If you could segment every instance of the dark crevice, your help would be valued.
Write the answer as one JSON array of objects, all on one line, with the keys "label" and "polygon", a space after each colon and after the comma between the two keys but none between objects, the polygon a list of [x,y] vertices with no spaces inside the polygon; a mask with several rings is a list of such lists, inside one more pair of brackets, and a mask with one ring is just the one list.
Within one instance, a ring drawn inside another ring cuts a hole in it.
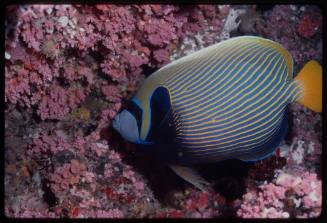
[{"label": "dark crevice", "polygon": [[43,196],[43,200],[48,204],[49,208],[51,208],[57,205],[58,201],[58,199],[55,195],[50,188],[50,181],[46,179],[45,178],[42,182],[42,189],[44,193]]},{"label": "dark crevice", "polygon": [[151,67],[147,64],[143,64],[141,67],[143,71],[143,74],[146,76],[144,77],[148,77],[149,76],[157,70],[159,69],[157,68]]}]

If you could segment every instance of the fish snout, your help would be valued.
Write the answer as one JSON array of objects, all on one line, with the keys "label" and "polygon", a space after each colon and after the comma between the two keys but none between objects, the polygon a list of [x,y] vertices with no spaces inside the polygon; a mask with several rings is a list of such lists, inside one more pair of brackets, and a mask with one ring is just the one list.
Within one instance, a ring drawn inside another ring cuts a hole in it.
[{"label": "fish snout", "polygon": [[113,122],[113,127],[116,131],[120,132],[120,116],[119,118],[120,114],[117,114],[114,119]]}]

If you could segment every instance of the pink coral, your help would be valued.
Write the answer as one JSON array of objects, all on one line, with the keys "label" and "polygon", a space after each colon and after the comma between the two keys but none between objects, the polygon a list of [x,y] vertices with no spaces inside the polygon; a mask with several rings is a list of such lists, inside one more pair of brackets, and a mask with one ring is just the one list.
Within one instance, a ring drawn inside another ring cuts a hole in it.
[{"label": "pink coral", "polygon": [[75,149],[79,152],[84,153],[85,151],[85,146],[86,142],[84,138],[80,137],[77,137],[74,142],[73,145]]},{"label": "pink coral", "polygon": [[135,181],[134,186],[136,189],[137,190],[143,191],[145,187],[144,183],[142,182],[136,182]]},{"label": "pink coral", "polygon": [[167,50],[163,49],[158,49],[160,50],[157,50],[153,52],[154,56],[154,57],[157,61],[161,63],[163,62],[167,62],[169,59],[169,52]]},{"label": "pink coral", "polygon": [[34,155],[35,156],[43,154],[55,154],[61,151],[68,149],[70,147],[68,143],[64,138],[60,137],[58,137],[50,136],[46,134],[43,134],[38,137],[34,138],[32,142],[29,146],[29,150],[26,152],[30,155]]},{"label": "pink coral", "polygon": [[309,38],[313,36],[321,26],[322,18],[320,14],[316,14],[318,15],[304,15],[301,19],[298,24],[297,30],[300,35],[306,38]]},{"label": "pink coral", "polygon": [[67,163],[62,166],[57,168],[54,173],[49,174],[49,179],[51,183],[51,187],[54,192],[58,193],[63,192],[67,192],[70,186],[73,186],[77,184],[81,181],[81,182],[86,181],[87,183],[91,183],[93,181],[94,175],[93,173],[89,172],[86,170],[86,166],[82,163],[75,159],[73,159],[69,162],[71,163]]},{"label": "pink coral", "polygon": [[126,166],[128,167],[123,171],[123,177],[124,177],[132,181],[132,182],[136,182],[135,176],[134,175],[134,171],[130,169],[132,168],[130,166]]},{"label": "pink coral", "polygon": [[162,19],[161,20],[157,19],[152,19],[145,22],[141,20],[138,24],[138,29],[146,34],[147,34],[147,39],[149,43],[155,46],[159,46],[161,47],[168,43],[172,40],[177,38],[177,37],[174,33],[175,29],[173,25],[169,23]]},{"label": "pink coral", "polygon": [[104,94],[106,99],[111,102],[120,102],[121,98],[121,96],[120,91],[118,87],[114,85],[104,85],[106,86],[102,86],[101,90],[103,94]]},{"label": "pink coral", "polygon": [[[264,184],[259,186],[259,191],[248,191],[243,197],[243,202],[240,208],[237,212],[238,216],[246,218],[286,218],[290,217],[290,211],[292,211],[289,206],[291,202],[291,208],[299,208],[300,205],[304,211],[311,213],[312,216],[316,216],[320,215],[322,202],[321,185],[321,181],[317,179],[316,174],[312,174],[304,171],[298,178],[290,174],[284,173],[280,173],[277,178],[275,183]],[[296,212],[299,218],[302,212]]]},{"label": "pink coral", "polygon": [[117,163],[115,162],[120,162],[121,160],[122,159],[120,154],[112,150],[110,151],[109,152],[109,158],[112,162]]},{"label": "pink coral", "polygon": [[116,209],[113,209],[108,211],[104,211],[98,210],[96,213],[96,217],[103,218],[122,218],[123,216],[122,212],[120,210]]},{"label": "pink coral", "polygon": [[37,112],[42,120],[49,119],[61,119],[69,112],[73,109],[77,107],[84,99],[85,97],[85,93],[83,90],[79,89],[71,89],[68,91],[61,87],[55,85],[51,90],[48,95],[43,96],[37,110]]},{"label": "pink coral", "polygon": [[104,176],[109,178],[110,177],[114,176],[113,175],[113,167],[111,163],[107,163],[106,165],[105,163],[104,170]]},{"label": "pink coral", "polygon": [[269,38],[282,44],[291,54],[296,64],[301,64],[311,59],[318,59],[316,55],[320,55],[321,47],[319,43],[314,46],[311,44],[303,44],[302,41],[303,37],[307,38],[321,35],[322,20],[320,9],[313,7],[309,9],[305,6],[295,5],[297,6],[283,5],[276,5],[272,10],[267,13],[267,18],[256,24],[259,35]]},{"label": "pink coral", "polygon": [[83,209],[78,216],[80,217],[95,218],[123,218],[124,216],[123,212],[118,209],[103,210],[99,210],[93,211],[95,210],[89,210]]},{"label": "pink coral", "polygon": [[[32,6],[19,6],[15,13],[19,21],[16,32],[16,38],[6,38],[6,50],[10,58],[10,63],[6,64],[6,89],[5,100],[23,106],[31,107],[43,119],[63,119],[68,112],[80,104],[91,91],[79,90],[84,95],[79,97],[68,86],[78,86],[82,83],[88,88],[93,90],[96,85],[97,75],[95,69],[99,67],[112,80],[130,84],[135,86],[142,71],[142,66],[154,62],[151,66],[160,66],[164,63],[168,62],[172,47],[180,37],[184,37],[189,32],[199,31],[199,27],[205,28],[205,17],[211,23],[219,18],[218,8],[214,6],[199,6],[189,7],[184,12],[180,7],[172,5],[140,5],[124,6],[110,5],[86,6],[34,5]],[[105,86],[102,90],[107,98],[116,102],[120,101],[112,90]],[[98,52],[97,61],[89,54],[89,49]],[[15,68],[18,60],[24,61],[24,68]],[[158,47],[154,54],[150,54],[149,45]],[[8,17],[8,23],[14,23],[13,17]],[[188,15],[192,16],[192,21],[188,20]],[[64,82],[64,86],[59,86],[59,82]],[[21,37],[23,44],[17,40]],[[110,85],[112,89],[116,85]],[[68,106],[62,106],[68,102]]]},{"label": "pink coral", "polygon": [[[17,78],[8,80],[6,84],[5,92],[6,96],[5,100],[7,101],[8,100],[13,103],[17,103],[18,101],[23,99],[24,102],[26,97],[25,94],[29,95],[30,93],[30,87],[28,81],[28,77],[29,71],[23,68],[19,68],[15,69],[15,67],[13,71],[15,74],[13,75],[17,75]],[[30,107],[30,103],[27,103],[28,107]],[[10,72],[10,71],[7,70],[7,72]],[[8,73],[7,74],[6,76],[10,74]]]},{"label": "pink coral", "polygon": [[112,80],[119,81],[126,81],[126,71],[123,64],[119,62],[118,63],[118,58],[117,58],[109,57],[111,58],[107,58],[100,64],[100,68],[101,66],[103,72],[109,76]]},{"label": "pink coral", "polygon": [[[6,7],[5,54],[6,149],[5,214],[9,217],[61,217],[96,218],[137,217],[204,218],[224,216],[237,212],[240,217],[314,217],[319,215],[322,201],[320,176],[321,140],[321,117],[296,104],[290,106],[292,117],[292,136],[298,137],[291,146],[283,144],[283,156],[286,162],[277,163],[283,159],[272,159],[260,168],[256,165],[249,177],[245,179],[247,193],[240,199],[229,199],[222,189],[209,194],[197,190],[189,185],[170,180],[169,173],[162,174],[146,157],[135,152],[133,146],[116,138],[110,128],[111,121],[128,99],[134,94],[144,77],[170,61],[195,50],[219,41],[228,14],[239,9],[235,6],[207,5],[81,5],[15,5]],[[321,21],[314,22],[314,17],[321,17],[319,11],[310,6],[278,5],[260,14],[262,24],[256,24],[258,34],[281,43],[294,57],[296,70],[308,59],[322,59]],[[83,108],[89,111],[88,119],[75,119],[75,111]],[[299,31],[300,23],[308,15],[314,26],[303,26]],[[24,143],[28,144],[27,156],[19,150]],[[283,174],[275,170],[284,165]],[[228,196],[236,193],[228,189]],[[161,194],[166,202],[163,206]],[[220,177],[215,183],[223,182]],[[35,121],[35,114],[41,118]]]}]

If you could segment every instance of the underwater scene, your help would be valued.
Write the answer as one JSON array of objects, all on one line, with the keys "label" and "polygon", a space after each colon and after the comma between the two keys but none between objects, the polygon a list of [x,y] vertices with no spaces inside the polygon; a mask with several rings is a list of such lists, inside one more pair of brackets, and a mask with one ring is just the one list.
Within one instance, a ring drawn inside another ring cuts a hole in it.
[{"label": "underwater scene", "polygon": [[27,4],[23,5],[7,5],[5,11],[5,67],[4,214],[7,218],[231,218],[318,218],[322,211],[322,112],[322,11],[317,5],[175,5],[146,4],[124,5],[100,4],[89,5],[77,4]]}]

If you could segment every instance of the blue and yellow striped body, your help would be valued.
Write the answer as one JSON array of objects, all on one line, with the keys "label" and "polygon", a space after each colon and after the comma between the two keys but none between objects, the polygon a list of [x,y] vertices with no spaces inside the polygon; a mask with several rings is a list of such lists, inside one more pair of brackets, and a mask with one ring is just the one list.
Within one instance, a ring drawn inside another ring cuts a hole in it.
[{"label": "blue and yellow striped body", "polygon": [[175,61],[160,69],[148,78],[138,92],[134,99],[143,109],[142,127],[140,133],[140,138],[146,140],[151,124],[151,107],[149,103],[153,92],[159,87],[163,87],[168,90],[172,109],[178,118],[177,134],[176,139],[179,145],[178,149],[171,155],[178,156],[179,163],[189,164],[193,163],[210,162],[233,158],[244,160],[257,160],[269,156],[274,150],[286,132],[287,122],[285,114],[286,106],[298,98],[302,93],[300,84],[293,80],[293,61],[288,52],[279,44],[263,38],[246,36],[231,39],[209,47]]}]

